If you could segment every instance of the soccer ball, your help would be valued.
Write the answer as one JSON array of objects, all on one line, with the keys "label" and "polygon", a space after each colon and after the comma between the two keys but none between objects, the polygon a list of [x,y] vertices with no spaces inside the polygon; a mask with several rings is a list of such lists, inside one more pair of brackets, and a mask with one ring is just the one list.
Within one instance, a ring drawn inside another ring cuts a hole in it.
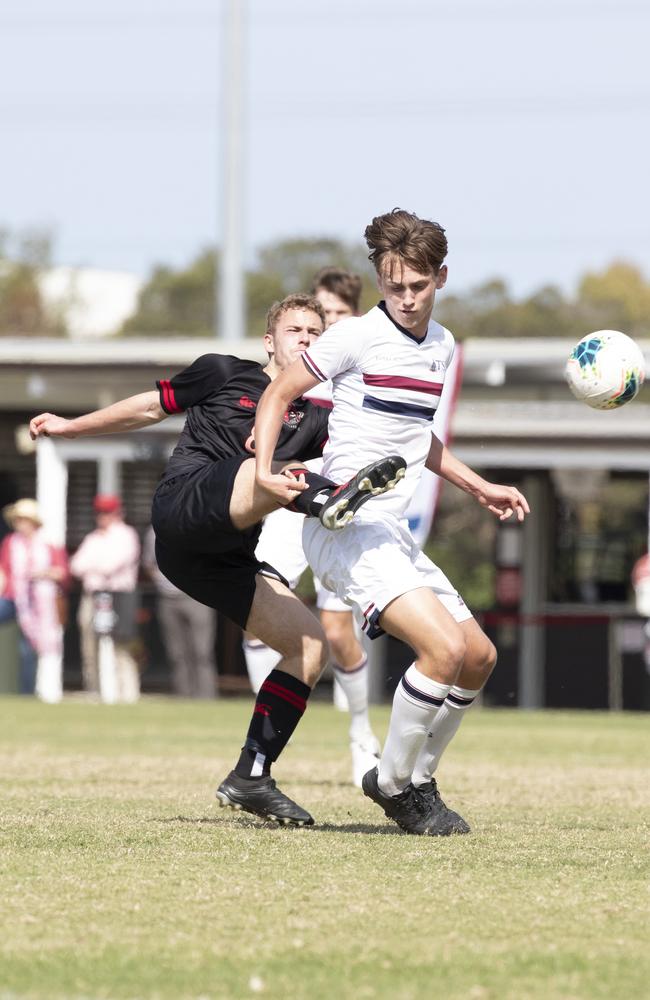
[{"label": "soccer ball", "polygon": [[645,363],[643,354],[635,342],[628,336],[618,331],[602,330],[586,336],[576,344],[566,363],[565,376],[573,395],[579,400],[596,409],[613,409],[621,406],[636,396],[645,379]]}]

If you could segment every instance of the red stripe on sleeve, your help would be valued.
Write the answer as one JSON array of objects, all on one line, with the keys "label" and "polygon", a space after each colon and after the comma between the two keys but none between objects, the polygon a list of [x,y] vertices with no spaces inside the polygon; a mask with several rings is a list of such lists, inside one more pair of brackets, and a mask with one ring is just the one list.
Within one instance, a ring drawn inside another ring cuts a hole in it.
[{"label": "red stripe on sleeve", "polygon": [[169,382],[168,385],[169,397],[171,412],[176,413],[182,412],[182,408],[178,404],[175,397],[175,393],[173,388]]},{"label": "red stripe on sleeve", "polygon": [[182,408],[176,401],[174,390],[169,380],[159,380],[160,389],[162,393],[162,403],[164,410],[170,414],[174,414],[182,412]]},{"label": "red stripe on sleeve", "polygon": [[311,373],[317,377],[321,381],[327,381],[328,376],[323,373],[310,357],[307,351],[304,351],[302,355],[301,355],[303,362]]}]

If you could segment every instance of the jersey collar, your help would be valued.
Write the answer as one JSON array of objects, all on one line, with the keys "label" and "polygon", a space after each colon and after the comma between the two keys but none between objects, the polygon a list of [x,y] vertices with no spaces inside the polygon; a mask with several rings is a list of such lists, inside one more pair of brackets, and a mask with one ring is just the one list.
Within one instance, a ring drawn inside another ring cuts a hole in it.
[{"label": "jersey collar", "polygon": [[429,335],[429,326],[427,330],[423,338],[418,338],[405,328],[394,320],[387,309],[385,301],[381,300],[377,306],[386,316],[393,325],[404,335],[419,345],[423,344],[427,339]]}]

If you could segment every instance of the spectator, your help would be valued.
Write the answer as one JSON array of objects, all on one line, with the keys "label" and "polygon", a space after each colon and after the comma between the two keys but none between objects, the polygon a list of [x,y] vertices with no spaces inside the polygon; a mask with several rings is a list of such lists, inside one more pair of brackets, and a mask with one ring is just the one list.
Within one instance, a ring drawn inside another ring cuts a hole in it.
[{"label": "spectator", "polygon": [[[71,572],[81,580],[83,592],[78,611],[84,689],[93,694],[100,694],[107,700],[134,702],[138,700],[140,689],[139,671],[131,647],[136,625],[136,590],[140,552],[140,545],[137,532],[123,521],[121,500],[116,495],[104,494],[95,497],[93,505],[97,528],[86,536],[70,561]],[[99,606],[96,597],[101,594],[110,596],[100,598],[100,604],[105,609],[106,599],[112,607],[114,624],[111,633],[114,656],[114,697],[100,690],[99,645],[104,629],[96,612]]]},{"label": "spectator", "polygon": [[155,556],[155,535],[151,527],[145,538],[143,549],[143,568],[154,584],[157,592],[157,613],[167,656],[171,666],[173,692],[181,697],[210,699],[216,696],[216,670],[214,648],[216,633],[216,618],[214,610],[196,601],[173,585],[159,570]]},{"label": "spectator", "polygon": [[639,615],[645,619],[644,628],[644,638],[643,655],[646,671],[650,674],[650,554],[646,553],[639,558],[635,563],[632,570],[631,579],[635,594],[636,609]]},{"label": "spectator", "polygon": [[42,529],[42,521],[37,503],[34,499],[23,498],[3,509],[4,519],[13,531],[4,538],[0,547],[0,622],[16,619],[19,631],[19,652],[20,664],[19,689],[22,694],[37,694],[43,701],[58,702],[62,696],[63,637],[62,608],[64,601],[63,589],[68,583],[67,557],[63,548],[54,546],[48,542]]}]

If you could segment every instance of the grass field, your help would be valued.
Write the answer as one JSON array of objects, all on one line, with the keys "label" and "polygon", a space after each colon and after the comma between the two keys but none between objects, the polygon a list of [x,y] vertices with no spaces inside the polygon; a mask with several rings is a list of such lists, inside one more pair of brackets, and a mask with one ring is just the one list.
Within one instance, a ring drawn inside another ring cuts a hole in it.
[{"label": "grass field", "polygon": [[[443,839],[409,837],[385,820],[379,810],[348,783],[347,719],[324,703],[313,704],[275,773],[283,787],[316,815],[317,827],[301,830],[280,828],[216,807],[213,787],[231,766],[249,715],[251,702],[226,700],[213,704],[147,700],[137,706],[111,708],[71,701],[52,708],[27,699],[0,700],[0,750],[2,762],[0,999],[13,998],[281,998],[496,998],[646,998],[650,993],[649,903],[650,723],[648,716],[472,711],[443,764],[439,778],[444,797],[472,823],[472,836]],[[387,708],[373,712],[378,731],[385,732]]]}]

